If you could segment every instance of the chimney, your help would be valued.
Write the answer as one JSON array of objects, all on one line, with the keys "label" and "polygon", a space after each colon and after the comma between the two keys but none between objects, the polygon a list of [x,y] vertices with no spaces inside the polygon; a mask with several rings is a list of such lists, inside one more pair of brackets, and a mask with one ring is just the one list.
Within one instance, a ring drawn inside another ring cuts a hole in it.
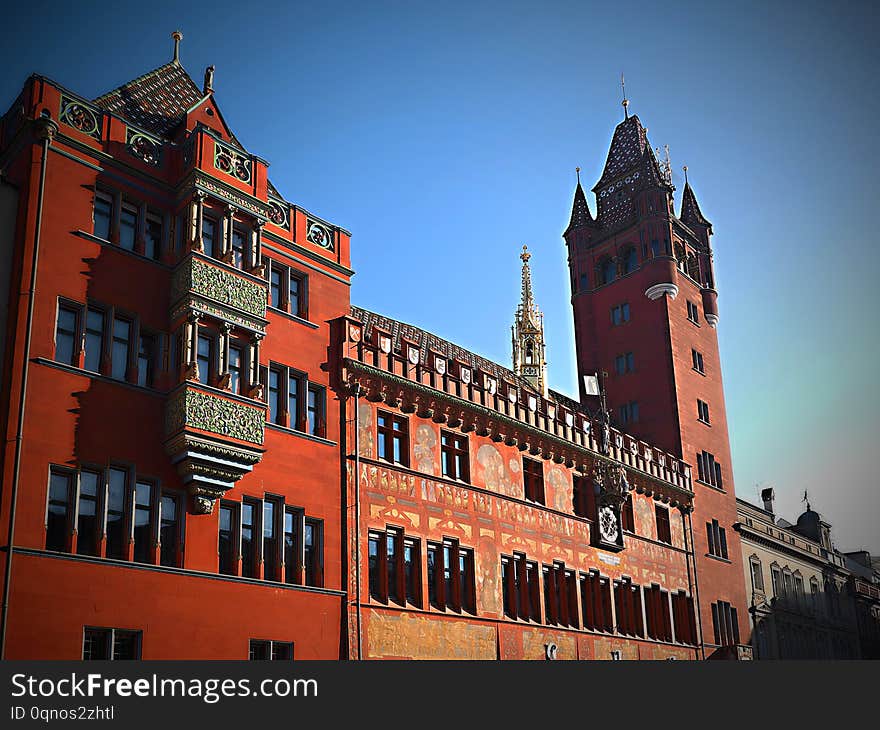
[{"label": "chimney", "polygon": [[773,514],[774,510],[774,505],[773,504],[775,497],[774,491],[772,487],[770,488],[766,488],[761,491],[761,497],[763,501],[765,511]]}]

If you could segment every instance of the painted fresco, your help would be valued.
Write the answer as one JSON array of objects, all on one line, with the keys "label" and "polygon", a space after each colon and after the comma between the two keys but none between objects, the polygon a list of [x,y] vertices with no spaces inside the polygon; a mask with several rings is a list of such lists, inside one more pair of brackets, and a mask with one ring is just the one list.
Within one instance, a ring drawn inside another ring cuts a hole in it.
[{"label": "painted fresco", "polygon": [[521,469],[521,460],[518,453],[492,443],[484,443],[477,449],[472,472],[472,479],[475,484],[482,485],[487,489],[509,497],[524,498],[524,492]]},{"label": "painted fresco", "polygon": [[397,613],[393,614],[370,609],[366,629],[366,657],[373,658],[429,659],[459,659],[492,660],[496,658],[496,632],[494,626],[457,620],[445,620],[407,613]]},{"label": "painted fresco", "polygon": [[573,487],[572,476],[569,470],[557,465],[552,465],[546,471],[546,480],[545,495],[548,505],[559,511],[571,513],[573,506]]},{"label": "painted fresco", "polygon": [[513,624],[501,625],[499,630],[500,654],[502,659],[525,660],[547,660],[547,645],[555,645],[555,659],[560,660],[574,660],[578,658],[576,635],[567,632],[559,631],[550,628],[524,627]]},{"label": "painted fresco", "polygon": [[501,593],[502,589],[498,562],[500,553],[497,547],[493,530],[482,530],[475,550],[476,570],[477,609],[480,615],[499,617],[501,613],[502,598]]},{"label": "painted fresco", "polygon": [[438,429],[431,424],[423,422],[416,426],[413,445],[414,468],[418,471],[430,475],[438,474]]},{"label": "painted fresco", "polygon": [[374,458],[373,413],[373,409],[369,403],[360,403],[358,410],[358,425],[359,447],[359,455],[364,458]]}]

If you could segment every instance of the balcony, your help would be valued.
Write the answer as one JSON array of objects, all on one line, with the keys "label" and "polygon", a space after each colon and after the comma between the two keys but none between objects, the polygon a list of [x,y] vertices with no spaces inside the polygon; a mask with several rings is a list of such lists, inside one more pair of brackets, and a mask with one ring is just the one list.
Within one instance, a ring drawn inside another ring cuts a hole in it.
[{"label": "balcony", "polygon": [[265,406],[258,401],[225,394],[187,380],[170,393],[166,406],[165,421],[166,448],[192,498],[192,511],[197,514],[211,514],[214,501],[220,498],[262,458],[265,422]]},{"label": "balcony", "polygon": [[239,270],[200,253],[194,252],[182,260],[173,272],[171,291],[171,319],[186,311],[193,311],[212,316],[253,331],[264,333],[266,325],[267,285],[263,279]]}]

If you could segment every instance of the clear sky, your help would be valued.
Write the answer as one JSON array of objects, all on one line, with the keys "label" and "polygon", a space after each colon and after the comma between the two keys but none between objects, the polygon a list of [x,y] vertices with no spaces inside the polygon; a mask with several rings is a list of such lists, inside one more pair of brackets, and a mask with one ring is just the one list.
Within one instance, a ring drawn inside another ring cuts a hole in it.
[{"label": "clear sky", "polygon": [[873,283],[877,276],[878,144],[878,13],[876,3],[662,2],[503,2],[165,3],[31,2],[8,5],[0,32],[0,106],[6,110],[30,72],[42,73],[86,97],[94,97],[171,59],[171,30],[182,29],[181,61],[200,86],[205,66],[215,64],[215,96],[241,142],[271,163],[270,177],[285,197],[353,231],[354,303],[420,326],[507,365],[510,361],[510,325],[519,294],[519,251],[524,242],[531,248],[535,295],[545,314],[551,387],[576,394],[572,320],[562,232],[570,214],[576,165],[590,188],[600,175],[613,128],[621,118],[619,76],[625,71],[631,112],[639,115],[654,146],[669,144],[679,202],[684,163],[704,213],[714,223],[720,339],[737,495],[758,502],[757,485],[776,487],[778,513],[794,521],[807,489],[813,506],[832,522],[838,547],[880,549],[880,481],[874,460],[878,429],[878,305]]}]

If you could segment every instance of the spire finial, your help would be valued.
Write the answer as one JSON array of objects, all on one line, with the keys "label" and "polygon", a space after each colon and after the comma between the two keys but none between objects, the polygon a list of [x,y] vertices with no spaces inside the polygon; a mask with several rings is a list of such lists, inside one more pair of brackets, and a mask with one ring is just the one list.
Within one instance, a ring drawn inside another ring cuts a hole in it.
[{"label": "spire finial", "polygon": [[686,184],[688,184],[688,176],[687,174],[688,170],[688,166],[686,165],[684,165],[682,169],[683,169]]},{"label": "spire finial", "polygon": [[578,185],[580,185],[580,175],[579,177],[580,170],[580,166],[576,167],[576,171],[577,181]]},{"label": "spire finial", "polygon": [[523,245],[522,252],[520,256],[521,260],[527,265],[531,255],[528,251],[527,245]]},{"label": "spire finial", "polygon": [[171,35],[174,42],[174,46],[172,63],[179,65],[179,49],[180,43],[183,38],[183,33],[179,30],[175,30]]},{"label": "spire finial", "polygon": [[622,100],[622,105],[624,109],[625,115],[625,119],[628,119],[628,109],[629,101],[626,96],[625,87],[625,82],[624,75],[625,74],[621,73],[621,83],[623,99]]}]

